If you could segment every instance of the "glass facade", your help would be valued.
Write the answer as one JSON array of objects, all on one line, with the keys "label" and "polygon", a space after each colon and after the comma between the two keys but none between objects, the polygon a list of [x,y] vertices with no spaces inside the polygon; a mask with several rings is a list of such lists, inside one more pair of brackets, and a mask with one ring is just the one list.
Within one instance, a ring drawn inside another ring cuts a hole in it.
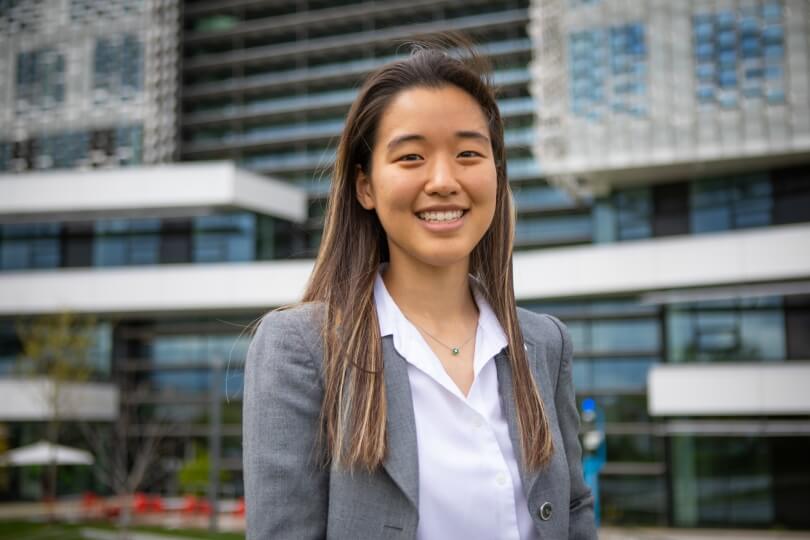
[{"label": "glass facade", "polygon": [[83,167],[122,166],[141,164],[143,159],[143,128],[139,125],[124,125],[113,128],[98,130],[72,131],[57,132],[12,142],[0,142],[0,172],[22,172],[32,170],[67,169]]},{"label": "glass facade", "polygon": [[598,122],[608,113],[641,116],[646,114],[646,93],[647,55],[644,25],[639,22],[606,28],[594,28],[571,33],[569,37],[569,49],[571,56],[569,64],[570,102],[571,111],[574,115]]},{"label": "glass facade", "polygon": [[66,68],[64,55],[52,48],[45,48],[36,50],[20,52],[17,56],[15,93],[17,114],[24,114],[33,109],[52,109],[62,104],[65,99],[65,72]]},{"label": "glass facade", "polygon": [[806,510],[806,496],[810,489],[810,470],[806,458],[810,449],[810,437],[708,437],[676,436],[671,439],[672,469],[673,520],[675,525],[690,527],[809,527],[810,523]]},{"label": "glass facade", "polygon": [[[309,3],[301,16],[321,21],[317,24],[292,24],[285,17],[297,9],[291,4],[260,2],[242,9],[187,1],[185,15],[183,126],[182,156],[185,160],[232,159],[247,168],[288,180],[306,189],[314,204],[325,199],[328,192],[328,179],[343,121],[361,80],[373,69],[404,54],[388,37],[419,35],[425,22],[467,32],[474,36],[478,49],[493,61],[492,81],[499,87],[499,105],[505,122],[509,177],[516,191],[520,193],[516,247],[523,249],[587,242],[592,238],[588,205],[551,192],[543,178],[541,168],[530,151],[534,138],[532,130],[535,104],[529,91],[531,43],[526,31],[529,0],[490,2],[475,1],[462,6],[451,3],[388,6],[386,10],[364,2],[345,2],[345,7],[366,22],[361,27],[346,23],[328,3]],[[319,216],[314,215],[305,227],[292,227],[288,232],[309,256],[314,255],[321,235]],[[633,51],[639,36],[621,30],[612,43],[620,60]],[[234,34],[245,36],[239,43],[228,37]]]},{"label": "glass facade", "polygon": [[300,253],[289,234],[287,223],[270,217],[247,213],[232,213],[175,219],[142,218],[132,219],[108,219],[81,223],[0,224],[0,271],[11,271],[66,267],[104,267],[183,263],[206,263],[245,262],[294,256]]},{"label": "glass facade", "polygon": [[785,85],[785,35],[783,17],[784,8],[781,2],[773,0],[759,4],[755,3],[741,8],[739,12],[728,10],[696,13],[692,19],[692,31],[696,85],[696,97],[701,105],[718,105],[724,108],[736,108],[751,100],[763,100],[772,104],[782,103],[786,100]]},{"label": "glass facade", "polygon": [[131,34],[127,34],[113,38],[101,38],[96,41],[94,52],[93,81],[94,101],[99,104],[113,98],[124,99],[131,99],[143,89],[143,48],[138,36]]},{"label": "glass facade", "polygon": [[810,167],[801,166],[792,168],[764,170],[731,176],[703,178],[696,180],[617,190],[610,196],[595,202],[593,213],[597,229],[594,233],[595,242],[604,242],[633,240],[681,234],[699,234],[810,221]]},{"label": "glass facade", "polygon": [[[685,434],[669,431],[667,420],[650,417],[647,407],[647,375],[654,365],[664,363],[780,362],[810,359],[810,342],[807,338],[807,324],[810,319],[810,295],[770,296],[648,305],[631,296],[623,299],[526,303],[522,307],[559,316],[568,326],[574,346],[573,376],[579,402],[592,397],[605,416],[607,462],[599,478],[603,523],[663,525],[694,527],[770,527],[807,528],[807,518],[793,497],[801,498],[810,492],[810,467],[797,457],[807,450],[810,439],[799,431],[791,437],[758,433],[754,419],[750,436],[712,433]],[[723,427],[729,418],[719,417],[708,420]],[[735,418],[730,425],[739,426],[740,418]],[[674,419],[689,423],[695,419]]]}]

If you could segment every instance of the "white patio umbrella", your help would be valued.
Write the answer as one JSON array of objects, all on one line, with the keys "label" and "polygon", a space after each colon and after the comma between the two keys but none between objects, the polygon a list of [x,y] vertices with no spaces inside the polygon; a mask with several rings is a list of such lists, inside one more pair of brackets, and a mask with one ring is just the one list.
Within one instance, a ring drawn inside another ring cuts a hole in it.
[{"label": "white patio umbrella", "polygon": [[90,465],[94,463],[94,458],[92,454],[84,450],[58,445],[45,441],[39,441],[37,443],[17,448],[6,452],[0,456],[0,465],[20,466],[35,465],[46,465],[54,463],[58,465]]}]

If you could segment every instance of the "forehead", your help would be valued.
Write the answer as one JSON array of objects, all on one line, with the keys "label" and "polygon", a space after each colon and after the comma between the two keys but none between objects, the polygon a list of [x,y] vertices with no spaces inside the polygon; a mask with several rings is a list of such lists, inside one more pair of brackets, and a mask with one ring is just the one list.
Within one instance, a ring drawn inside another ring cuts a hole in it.
[{"label": "forehead", "polygon": [[426,137],[452,135],[459,131],[479,131],[488,135],[488,123],[482,108],[472,96],[460,88],[450,85],[437,88],[415,87],[396,94],[383,112],[378,129],[378,143],[403,133],[417,133]]}]

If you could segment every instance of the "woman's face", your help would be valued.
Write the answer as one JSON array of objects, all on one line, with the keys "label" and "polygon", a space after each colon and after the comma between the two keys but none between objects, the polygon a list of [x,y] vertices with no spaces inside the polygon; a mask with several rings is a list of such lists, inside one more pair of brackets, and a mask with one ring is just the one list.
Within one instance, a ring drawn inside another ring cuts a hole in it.
[{"label": "woman's face", "polygon": [[391,262],[404,259],[433,266],[445,266],[466,260],[488,229],[494,217],[497,186],[497,175],[487,121],[477,101],[458,87],[449,85],[438,88],[415,87],[401,92],[394,97],[384,112],[378,126],[372,154],[370,177],[359,170],[356,183],[358,199],[364,208],[375,210],[387,235]]}]

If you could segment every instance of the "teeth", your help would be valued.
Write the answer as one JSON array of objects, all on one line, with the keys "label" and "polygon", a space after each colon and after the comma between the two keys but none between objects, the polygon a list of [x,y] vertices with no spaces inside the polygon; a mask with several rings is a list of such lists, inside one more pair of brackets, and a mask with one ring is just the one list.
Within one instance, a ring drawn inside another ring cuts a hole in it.
[{"label": "teeth", "polygon": [[422,212],[418,214],[418,217],[426,221],[435,222],[440,222],[453,221],[460,218],[464,212],[461,210],[454,210],[456,211],[430,212]]}]

